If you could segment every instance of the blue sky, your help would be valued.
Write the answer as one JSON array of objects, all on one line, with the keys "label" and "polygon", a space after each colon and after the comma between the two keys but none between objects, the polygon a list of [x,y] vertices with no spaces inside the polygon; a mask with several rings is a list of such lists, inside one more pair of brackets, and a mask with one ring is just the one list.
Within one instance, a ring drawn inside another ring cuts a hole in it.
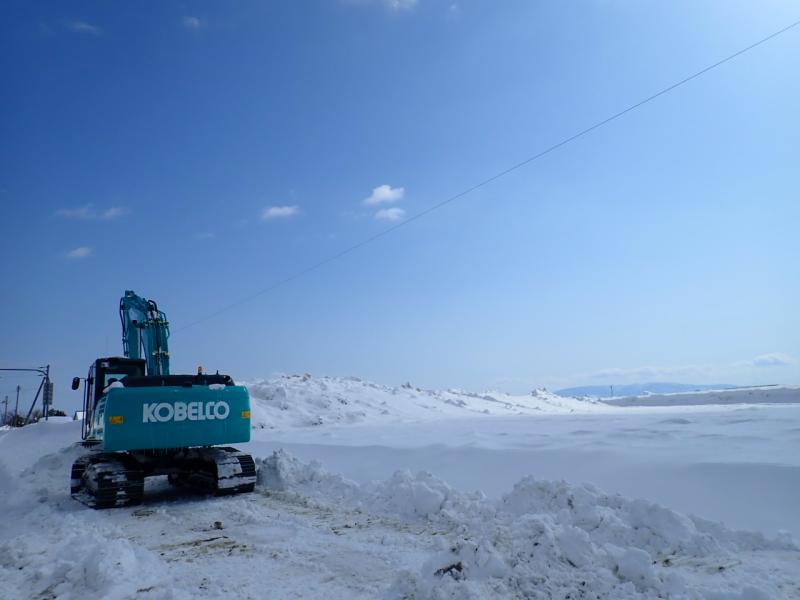
[{"label": "blue sky", "polygon": [[[0,203],[2,207],[0,323],[0,364],[53,364],[59,403],[75,405],[66,385],[97,356],[121,353],[117,301],[126,288],[156,299],[171,319],[173,370],[192,371],[199,363],[242,379],[281,371],[360,376],[385,383],[523,391],[531,388],[651,380],[736,383],[800,383],[798,193],[797,166],[800,131],[799,27],[564,148],[300,279],[184,330],[185,326],[363,240],[800,18],[793,2],[578,2],[391,0],[310,0],[306,2],[3,3],[0,25]],[[0,394],[19,380],[0,378]]]}]

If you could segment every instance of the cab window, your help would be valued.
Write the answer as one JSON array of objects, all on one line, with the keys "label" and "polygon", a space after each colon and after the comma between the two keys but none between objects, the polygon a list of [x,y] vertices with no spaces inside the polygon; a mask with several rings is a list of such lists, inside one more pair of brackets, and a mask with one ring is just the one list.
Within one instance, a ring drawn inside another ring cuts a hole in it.
[{"label": "cab window", "polygon": [[104,375],[103,390],[109,385],[115,381],[122,382],[128,375],[128,373],[115,373],[106,372]]}]

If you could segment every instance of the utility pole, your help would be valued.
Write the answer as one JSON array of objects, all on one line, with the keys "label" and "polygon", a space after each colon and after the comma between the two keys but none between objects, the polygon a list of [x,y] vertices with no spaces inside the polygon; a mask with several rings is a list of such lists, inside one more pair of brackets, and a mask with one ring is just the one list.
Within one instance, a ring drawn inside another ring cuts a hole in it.
[{"label": "utility pole", "polygon": [[[52,403],[52,383],[49,377],[49,365],[37,368],[0,368],[0,371],[31,372],[39,373],[42,377],[41,381],[30,408],[23,423],[27,426],[40,394],[44,389],[43,402],[44,413],[46,421],[49,410],[49,407]],[[21,387],[17,385],[17,395],[15,411],[15,422],[19,416],[18,408],[20,391]]]},{"label": "utility pole", "polygon": [[16,400],[14,416],[14,427],[18,427],[18,412],[19,398],[21,387],[20,385],[17,385],[16,390]]},{"label": "utility pole", "polygon": [[46,423],[49,419],[49,413],[53,398],[53,384],[50,380],[49,375],[49,364],[45,368],[45,372],[42,389],[43,393],[42,400],[44,412],[44,416]]},{"label": "utility pole", "polygon": [[4,414],[3,418],[2,425],[5,425],[7,423],[8,403],[8,395],[5,395],[5,398],[3,402],[4,406]]}]

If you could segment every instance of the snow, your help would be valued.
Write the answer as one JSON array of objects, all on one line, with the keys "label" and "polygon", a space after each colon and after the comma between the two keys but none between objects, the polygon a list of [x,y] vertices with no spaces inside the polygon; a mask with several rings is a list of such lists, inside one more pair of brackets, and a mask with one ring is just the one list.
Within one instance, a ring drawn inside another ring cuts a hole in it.
[{"label": "snow", "polygon": [[[266,489],[298,492],[317,503],[339,506],[445,533],[446,544],[434,544],[437,549],[419,570],[400,573],[389,591],[389,598],[435,598],[536,597],[537,588],[542,597],[577,595],[590,590],[603,598],[634,598],[696,591],[701,598],[707,591],[737,590],[743,581],[739,578],[703,578],[708,566],[726,565],[740,557],[752,555],[757,564],[765,557],[780,564],[785,553],[799,559],[798,547],[787,539],[770,540],[760,534],[732,532],[704,520],[681,515],[656,504],[609,495],[590,485],[575,486],[562,482],[549,482],[526,477],[498,501],[488,499],[482,493],[462,494],[428,473],[397,472],[390,479],[361,485],[329,473],[316,464],[307,464],[280,450],[260,463],[260,485]],[[758,589],[779,597],[783,590],[800,592],[788,561],[785,574]],[[762,572],[743,574],[747,585],[761,580]]]},{"label": "snow", "polygon": [[66,416],[50,416],[46,418],[46,422],[59,423],[68,423],[73,421],[74,419],[70,417]]},{"label": "snow", "polygon": [[[768,395],[747,394],[748,404],[710,405],[713,394],[705,394],[706,401],[698,405],[695,394],[683,394],[693,406],[621,407],[557,397],[544,392],[518,397],[528,402],[529,412],[494,413],[487,419],[482,405],[464,407],[439,401],[453,392],[427,392],[408,387],[390,388],[355,379],[296,376],[271,379],[267,387],[282,390],[280,404],[264,400],[252,386],[253,414],[261,415],[251,443],[246,449],[253,454],[263,456],[283,447],[304,460],[321,460],[326,467],[359,482],[389,478],[397,469],[428,470],[462,491],[480,489],[496,499],[524,476],[592,483],[604,489],[665,504],[674,509],[727,523],[730,527],[759,530],[774,536],[784,529],[800,537],[800,411],[800,405],[766,403],[776,388],[763,388]],[[357,404],[366,408],[359,420],[340,419],[340,410]],[[491,394],[466,394],[460,398],[475,401]],[[348,400],[347,406],[334,399],[338,397]]]},{"label": "snow", "polygon": [[242,383],[248,388],[252,402],[252,424],[257,428],[280,429],[337,424],[408,422],[480,415],[513,415],[599,411],[608,410],[607,406],[595,400],[562,397],[542,389],[536,390],[530,394],[514,396],[500,392],[474,393],[458,390],[426,390],[407,384],[397,387],[384,386],[352,377],[326,377],[316,378],[306,375],[283,375],[276,378],[251,381]]},{"label": "snow", "polygon": [[639,396],[612,398],[604,398],[602,401],[610,405],[619,406],[678,406],[701,405],[762,404],[795,404],[800,403],[800,387],[794,386],[765,386],[738,389],[710,390],[695,392],[684,392],[664,394],[648,394]]},{"label": "snow", "polygon": [[385,387],[352,378],[315,378],[298,376],[252,382],[254,439],[240,448],[256,456],[258,479],[255,493],[216,499],[169,488],[163,478],[149,479],[143,506],[94,512],[69,498],[69,467],[81,451],[72,444],[80,437],[80,422],[40,423],[0,434],[0,598],[79,599],[297,598],[410,600],[538,598],[773,600],[800,598],[800,457],[800,405],[763,402],[763,394],[748,404],[618,407],[540,392],[525,396]]}]

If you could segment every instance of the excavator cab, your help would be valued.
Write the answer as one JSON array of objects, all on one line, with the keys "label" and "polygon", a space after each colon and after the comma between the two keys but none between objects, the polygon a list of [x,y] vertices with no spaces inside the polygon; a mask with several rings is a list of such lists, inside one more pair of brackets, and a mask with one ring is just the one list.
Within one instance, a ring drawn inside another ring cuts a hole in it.
[{"label": "excavator cab", "polygon": [[[128,377],[140,377],[145,375],[145,360],[120,357],[98,358],[90,367],[86,380],[86,386],[84,392],[84,417],[82,435],[82,439],[86,440],[90,433],[94,410],[103,394],[114,380],[121,381]],[[73,378],[73,389],[77,389],[76,382],[80,378]]]}]

